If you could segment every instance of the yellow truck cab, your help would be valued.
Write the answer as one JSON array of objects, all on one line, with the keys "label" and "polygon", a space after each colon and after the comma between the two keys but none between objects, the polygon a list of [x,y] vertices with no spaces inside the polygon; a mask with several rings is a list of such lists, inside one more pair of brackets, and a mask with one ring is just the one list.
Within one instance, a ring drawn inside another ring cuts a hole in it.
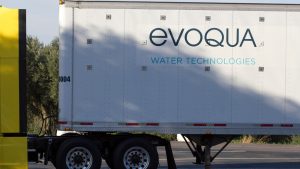
[{"label": "yellow truck cab", "polygon": [[27,155],[26,118],[26,108],[25,99],[26,95],[25,90],[25,65],[26,43],[26,11],[19,9],[9,9],[4,7],[0,7],[0,30],[0,169],[8,169],[12,168],[17,169],[23,169],[28,168]]}]

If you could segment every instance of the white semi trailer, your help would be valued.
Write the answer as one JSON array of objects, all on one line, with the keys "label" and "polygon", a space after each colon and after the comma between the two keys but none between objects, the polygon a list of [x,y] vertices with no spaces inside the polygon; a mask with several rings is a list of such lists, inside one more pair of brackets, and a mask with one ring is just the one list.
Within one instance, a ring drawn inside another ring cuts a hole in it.
[{"label": "white semi trailer", "polygon": [[[154,169],[158,167],[158,158],[156,146],[166,146],[169,168],[176,168],[169,142],[157,137],[146,134],[128,134],[138,132],[151,132],[173,134],[180,133],[191,141],[188,146],[199,163],[204,162],[207,169],[214,157],[210,156],[210,147],[223,142],[229,143],[233,137],[244,134],[263,135],[291,135],[300,134],[300,22],[300,4],[240,3],[209,3],[201,1],[167,1],[143,0],[135,1],[65,0],[60,7],[60,51],[59,118],[59,129],[66,131],[72,130],[78,132],[60,137],[38,138],[37,145],[43,143],[37,151],[42,152],[60,169],[71,168],[84,168],[99,169],[101,165],[101,158],[104,158],[111,168],[121,169],[125,168]],[[205,151],[200,147],[204,146]]]}]

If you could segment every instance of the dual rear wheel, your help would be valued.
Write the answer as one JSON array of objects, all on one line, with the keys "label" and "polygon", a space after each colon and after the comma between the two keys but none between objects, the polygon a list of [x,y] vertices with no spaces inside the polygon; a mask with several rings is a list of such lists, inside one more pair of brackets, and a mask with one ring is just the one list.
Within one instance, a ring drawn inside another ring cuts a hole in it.
[{"label": "dual rear wheel", "polygon": [[[158,165],[158,154],[155,146],[146,140],[141,138],[130,138],[118,144],[111,156],[106,159],[108,166],[112,169],[157,169]],[[81,138],[74,138],[66,141],[61,145],[57,153],[56,161],[56,165],[58,169],[100,169],[102,160],[101,155],[99,149],[93,141],[87,139]]]},{"label": "dual rear wheel", "polygon": [[57,153],[56,161],[56,165],[58,169],[100,169],[101,167],[101,162],[102,160],[100,152],[98,147],[91,141],[87,139],[79,138],[72,138],[74,139],[65,140],[67,141],[63,142],[59,149]]},{"label": "dual rear wheel", "polygon": [[132,138],[134,139],[129,139],[119,144],[115,150],[114,149],[113,158],[113,169],[157,169],[158,165],[158,154],[156,148],[150,143],[147,140],[138,138]]}]

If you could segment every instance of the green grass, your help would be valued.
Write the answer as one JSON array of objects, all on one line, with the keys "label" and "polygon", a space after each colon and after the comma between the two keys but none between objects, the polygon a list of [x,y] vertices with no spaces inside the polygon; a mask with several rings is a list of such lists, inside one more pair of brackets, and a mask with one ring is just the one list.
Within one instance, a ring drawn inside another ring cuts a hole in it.
[{"label": "green grass", "polygon": [[292,136],[292,142],[290,144],[296,145],[300,145],[300,136]]},{"label": "green grass", "polygon": [[258,136],[247,135],[239,137],[235,139],[234,139],[232,143],[247,144],[253,143],[258,144],[287,144],[300,145],[300,136]]},{"label": "green grass", "polygon": [[157,136],[170,141],[175,141],[177,139],[177,135],[175,134],[167,134],[153,133],[147,133],[149,134]]}]

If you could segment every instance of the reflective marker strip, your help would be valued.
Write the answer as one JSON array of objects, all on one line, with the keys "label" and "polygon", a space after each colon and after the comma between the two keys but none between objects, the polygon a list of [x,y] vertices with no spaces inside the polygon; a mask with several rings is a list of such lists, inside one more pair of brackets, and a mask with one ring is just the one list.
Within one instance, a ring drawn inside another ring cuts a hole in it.
[{"label": "reflective marker strip", "polygon": [[67,121],[58,121],[58,124],[63,125],[67,124]]},{"label": "reflective marker strip", "polygon": [[146,126],[159,126],[159,123],[146,123]]},{"label": "reflective marker strip", "polygon": [[227,124],[214,124],[215,127],[223,127],[227,126]]},{"label": "reflective marker strip", "polygon": [[278,124],[280,125],[276,124],[278,125],[272,124],[261,124],[260,127],[294,127],[294,125],[292,124]]},{"label": "reflective marker strip", "polygon": [[294,127],[294,125],[292,124],[281,124],[281,127]]},{"label": "reflective marker strip", "polygon": [[[108,124],[111,126],[119,125],[122,126],[129,126],[134,127],[138,126],[145,127],[158,127],[156,126],[172,128],[173,127],[185,127],[185,126],[189,127],[193,127],[214,128],[212,127],[220,128],[224,127],[229,128],[251,128],[255,127],[259,128],[274,128],[291,128],[295,127],[295,124],[270,124],[266,123],[262,124],[234,124],[228,123],[230,124],[222,123],[162,123],[148,122],[150,123],[142,122],[141,123],[137,122],[112,123],[98,122],[73,122],[73,123],[66,121],[58,121],[58,125],[67,125],[69,124],[87,126],[100,126],[104,124],[102,123]],[[296,127],[300,127],[297,124]]]},{"label": "reflective marker strip", "polygon": [[262,124],[259,126],[264,127],[274,127],[274,124]]},{"label": "reflective marker strip", "polygon": [[194,126],[201,127],[201,126],[205,127],[203,126],[208,126],[208,124],[200,123],[196,123],[192,125]]},{"label": "reflective marker strip", "polygon": [[139,126],[141,124],[137,123],[126,123],[126,126]]},{"label": "reflective marker strip", "polygon": [[83,125],[93,125],[93,123],[91,122],[81,122],[78,124]]}]

